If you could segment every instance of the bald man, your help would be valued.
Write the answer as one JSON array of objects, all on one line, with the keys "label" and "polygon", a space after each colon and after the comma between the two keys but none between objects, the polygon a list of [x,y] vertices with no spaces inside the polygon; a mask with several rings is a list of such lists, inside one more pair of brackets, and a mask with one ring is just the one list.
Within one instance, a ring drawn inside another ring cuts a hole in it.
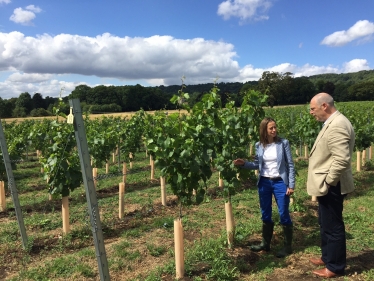
[{"label": "bald man", "polygon": [[328,93],[319,93],[312,98],[310,104],[310,112],[319,122],[323,122],[323,126],[310,152],[308,173],[307,188],[308,194],[312,196],[317,196],[319,205],[318,212],[318,220],[320,227],[322,257],[310,259],[310,262],[316,265],[323,266],[325,268],[313,271],[314,274],[325,278],[329,278],[343,274],[346,266],[346,246],[345,227],[342,214],[343,210],[343,200],[346,195],[354,190],[354,184],[351,166],[351,162],[355,139],[355,134],[352,126],[349,120],[335,108],[333,99]]}]

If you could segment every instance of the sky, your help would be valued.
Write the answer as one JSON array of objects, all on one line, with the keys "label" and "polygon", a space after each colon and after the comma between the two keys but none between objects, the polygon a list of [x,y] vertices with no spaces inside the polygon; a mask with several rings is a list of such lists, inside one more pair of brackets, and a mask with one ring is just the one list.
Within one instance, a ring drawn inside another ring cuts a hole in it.
[{"label": "sky", "polygon": [[328,73],[347,73],[374,69],[374,0],[166,0],[0,0],[0,98],[7,99],[17,96],[26,91],[32,96],[36,93],[51,97],[68,96],[78,85],[85,84],[91,87],[99,85],[139,85],[147,86],[192,84],[222,82],[239,82],[258,81],[264,71],[272,71],[281,73],[290,72],[296,77]]}]

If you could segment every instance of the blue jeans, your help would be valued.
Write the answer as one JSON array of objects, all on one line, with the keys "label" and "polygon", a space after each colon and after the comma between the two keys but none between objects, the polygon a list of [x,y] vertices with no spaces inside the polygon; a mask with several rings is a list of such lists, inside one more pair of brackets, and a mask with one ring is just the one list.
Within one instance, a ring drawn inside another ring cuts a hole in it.
[{"label": "blue jeans", "polygon": [[262,221],[272,223],[272,197],[273,193],[277,204],[280,217],[280,223],[283,225],[291,225],[292,223],[289,212],[289,208],[290,196],[286,195],[287,187],[282,179],[276,180],[272,180],[261,177],[258,185],[258,189],[260,205],[262,216]]}]

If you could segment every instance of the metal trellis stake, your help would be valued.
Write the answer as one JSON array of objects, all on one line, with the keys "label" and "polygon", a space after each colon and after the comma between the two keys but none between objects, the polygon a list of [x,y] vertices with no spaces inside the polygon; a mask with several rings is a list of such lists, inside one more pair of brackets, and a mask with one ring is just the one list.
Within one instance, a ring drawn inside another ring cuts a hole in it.
[{"label": "metal trellis stake", "polygon": [[109,270],[105,248],[103,234],[101,224],[98,204],[94,182],[87,141],[86,133],[79,99],[68,100],[71,108],[71,114],[73,111],[73,116],[69,115],[68,118],[68,123],[73,123],[82,172],[83,180],[85,188],[92,231],[94,240],[95,248],[99,271],[101,281],[105,281],[110,280]]},{"label": "metal trellis stake", "polygon": [[18,197],[18,193],[17,191],[15,182],[8,151],[5,137],[1,121],[0,122],[0,144],[4,162],[8,179],[8,186],[10,191],[14,206],[17,219],[22,241],[23,248],[25,249],[27,248],[28,240],[26,232],[22,213]]}]

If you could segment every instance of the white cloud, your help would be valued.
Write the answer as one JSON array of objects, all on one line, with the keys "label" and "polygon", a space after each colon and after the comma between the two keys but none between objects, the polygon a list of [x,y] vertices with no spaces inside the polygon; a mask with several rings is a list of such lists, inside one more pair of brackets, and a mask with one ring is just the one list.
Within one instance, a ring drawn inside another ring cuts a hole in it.
[{"label": "white cloud", "polygon": [[[62,81],[54,79],[50,80],[46,80],[42,82],[37,81],[31,82],[23,82],[19,81],[15,82],[8,78],[5,82],[0,82],[0,96],[4,99],[8,99],[12,97],[18,97],[21,93],[26,92],[30,93],[32,95],[37,92],[37,93],[41,93],[44,98],[48,96],[53,97],[58,97],[61,90],[63,88],[65,89],[62,94],[63,98],[68,95],[79,85],[88,84],[82,81],[80,82],[70,82]],[[94,85],[88,85],[92,87],[96,85]]]},{"label": "white cloud", "polygon": [[217,14],[221,16],[226,20],[230,19],[232,17],[238,17],[242,23],[248,20],[256,20],[254,21],[266,20],[269,18],[267,12],[272,5],[272,0],[227,0],[219,4]]},{"label": "white cloud", "polygon": [[369,64],[368,64],[367,60],[363,59],[354,59],[344,64],[344,73],[357,72],[363,70],[370,70]]},{"label": "white cloud", "polygon": [[96,37],[88,37],[75,35],[61,34],[54,37],[46,34],[35,37],[27,37],[18,31],[9,33],[0,33],[0,70],[6,70],[15,69],[20,72],[29,73],[70,74],[92,75],[100,77],[108,77],[126,80],[147,79],[163,79],[165,84],[179,83],[179,76],[185,74],[193,83],[213,79],[217,76],[222,77],[237,77],[239,67],[237,61],[233,60],[236,55],[233,44],[221,42],[209,41],[199,38],[187,40],[176,39],[169,36],[154,36],[146,38],[137,37],[133,38],[128,37],[120,38],[107,33]]},{"label": "white cloud", "polygon": [[339,31],[333,33],[327,36],[322,40],[321,44],[331,46],[342,46],[347,44],[355,40],[360,39],[366,41],[372,39],[374,34],[374,23],[367,20],[358,21],[351,27],[347,30]]},{"label": "white cloud", "polygon": [[232,44],[195,38],[187,40],[178,39],[168,36],[137,37],[133,38],[127,37],[121,38],[107,33],[96,37],[92,37],[64,34],[53,36],[45,34],[34,37],[30,37],[18,32],[0,33],[0,74],[8,79],[0,83],[0,94],[2,98],[18,97],[20,93],[27,91],[31,93],[38,92],[45,96],[58,96],[61,88],[65,86],[65,94],[68,95],[77,85],[86,84],[92,87],[98,84],[107,84],[116,83],[116,85],[131,84],[135,81],[145,86],[150,85],[181,85],[181,76],[185,75],[185,84],[211,83],[218,77],[220,82],[246,82],[260,79],[264,71],[284,72],[292,72],[295,77],[306,76],[324,73],[339,73],[357,71],[370,69],[368,61],[361,59],[354,59],[341,66],[319,66],[307,64],[299,66],[287,62],[265,68],[257,68],[249,64],[241,68],[236,60],[237,55]]},{"label": "white cloud", "polygon": [[4,4],[2,3],[7,4],[11,3],[11,0],[0,0],[0,4]]},{"label": "white cloud", "polygon": [[24,25],[33,25],[33,22],[32,22],[35,18],[36,17],[35,13],[39,13],[42,11],[39,7],[32,5],[30,5],[25,8],[26,9],[20,8],[16,8],[10,18],[11,21]]},{"label": "white cloud", "polygon": [[35,13],[39,13],[43,10],[42,9],[34,5],[28,5],[26,8],[26,10],[27,10],[31,11]]},{"label": "white cloud", "polygon": [[308,76],[327,73],[340,73],[344,72],[340,69],[336,67],[330,65],[326,66],[318,66],[307,64],[304,65],[300,67],[295,67],[293,72],[295,77]]},{"label": "white cloud", "polygon": [[17,72],[10,75],[7,80],[10,82],[29,83],[38,83],[47,81],[51,79],[52,75],[50,74],[29,73],[21,73]]},{"label": "white cloud", "polygon": [[260,79],[264,71],[276,72],[283,73],[290,72],[294,74],[294,77],[310,76],[319,74],[330,73],[337,73],[335,74],[344,73],[357,72],[363,70],[369,70],[370,68],[367,60],[363,59],[354,59],[345,63],[340,68],[335,66],[330,65],[324,66],[319,66],[307,64],[300,66],[288,63],[284,63],[274,66],[267,68],[255,68],[251,65],[247,65],[240,70],[240,76],[231,81],[239,82],[254,81]]}]

